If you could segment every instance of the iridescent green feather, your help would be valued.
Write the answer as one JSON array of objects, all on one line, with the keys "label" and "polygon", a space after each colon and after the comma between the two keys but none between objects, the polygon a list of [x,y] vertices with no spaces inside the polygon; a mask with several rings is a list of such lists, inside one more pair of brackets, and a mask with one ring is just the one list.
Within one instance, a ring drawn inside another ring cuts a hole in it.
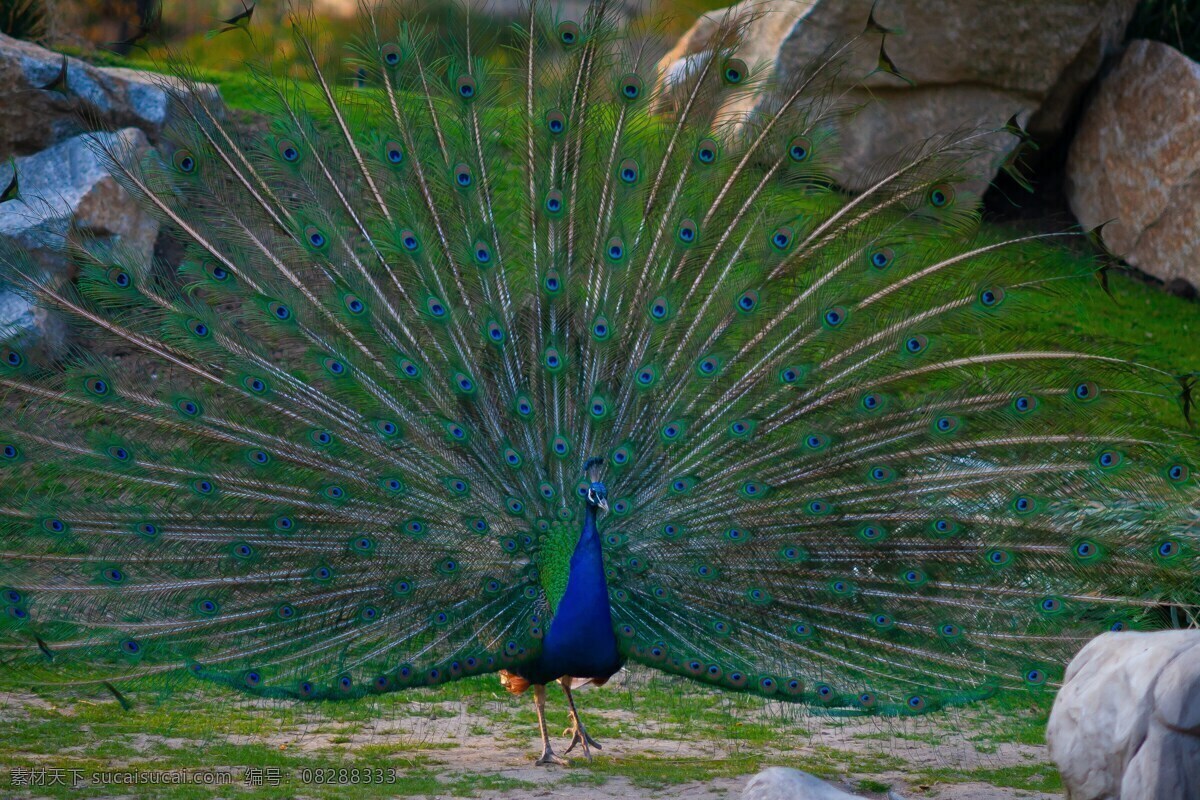
[{"label": "iridescent green feather", "polygon": [[556,521],[550,525],[550,529],[539,538],[539,577],[552,614],[556,611],[562,598],[566,591],[570,570],[571,558],[579,537],[579,532],[576,524]]}]

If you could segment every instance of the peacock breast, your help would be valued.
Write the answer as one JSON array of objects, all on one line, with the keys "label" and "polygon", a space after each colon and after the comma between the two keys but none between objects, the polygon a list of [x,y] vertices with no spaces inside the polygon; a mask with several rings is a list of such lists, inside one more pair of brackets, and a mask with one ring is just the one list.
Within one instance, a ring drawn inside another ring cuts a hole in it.
[{"label": "peacock breast", "polygon": [[619,668],[621,661],[614,633],[600,539],[594,525],[585,520],[584,528],[573,545],[568,558],[562,559],[561,544],[553,545],[558,549],[545,560],[543,570],[554,573],[542,578],[552,610],[552,616],[543,641],[541,668],[555,677],[566,675],[584,678],[607,678]]}]

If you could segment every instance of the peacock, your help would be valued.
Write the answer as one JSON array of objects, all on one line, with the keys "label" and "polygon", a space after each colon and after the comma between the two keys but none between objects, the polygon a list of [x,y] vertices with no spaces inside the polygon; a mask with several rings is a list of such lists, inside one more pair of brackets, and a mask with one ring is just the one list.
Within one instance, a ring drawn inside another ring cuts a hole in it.
[{"label": "peacock", "polygon": [[[853,113],[835,79],[862,47],[894,74],[877,17],[800,74],[775,79],[737,56],[747,18],[727,13],[703,49],[661,81],[652,32],[627,29],[608,0],[594,0],[576,20],[536,1],[490,50],[497,29],[473,21],[444,42],[411,17],[375,8],[340,62],[304,17],[295,25],[304,78],[266,65],[255,70],[263,125],[236,125],[178,62],[169,143],[148,154],[98,144],[112,174],[161,224],[183,257],[171,263],[60,230],[78,280],[49,281],[27,252],[5,245],[0,278],[71,324],[77,347],[59,359],[12,340],[0,352],[0,661],[5,685],[108,688],[123,705],[130,681],[181,691],[200,679],[268,698],[332,702],[497,672],[510,692],[533,690],[542,748],[537,764],[564,763],[546,732],[546,687],[558,681],[570,706],[570,748],[595,749],[570,694],[578,683],[604,683],[627,663],[832,714],[915,715],[1004,694],[1053,691],[1072,652],[1101,631],[1162,627],[1170,607],[1200,603],[1195,456],[1187,382],[1115,345],[1083,338],[1045,343],[1020,323],[1021,314],[1062,315],[1095,272],[1069,276],[1046,266],[1070,231],[998,236],[966,189],[996,136],[1024,136],[1019,126],[950,132],[877,165],[864,191],[851,195],[838,186],[836,122]],[[722,113],[740,94],[753,113]],[[22,204],[16,175],[6,199]]]}]

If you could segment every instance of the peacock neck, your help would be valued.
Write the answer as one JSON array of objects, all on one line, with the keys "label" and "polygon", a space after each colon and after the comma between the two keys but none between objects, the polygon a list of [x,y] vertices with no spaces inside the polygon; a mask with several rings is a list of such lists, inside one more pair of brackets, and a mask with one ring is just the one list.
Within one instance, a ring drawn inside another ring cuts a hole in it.
[{"label": "peacock neck", "polygon": [[571,558],[567,593],[573,595],[576,602],[581,601],[593,606],[604,606],[606,613],[608,604],[608,593],[604,567],[602,547],[597,522],[597,509],[589,504],[585,510],[582,527]]},{"label": "peacock neck", "polygon": [[588,503],[586,507],[582,528],[576,547],[576,554],[585,548],[599,559],[601,554],[600,538],[598,533],[596,508]]},{"label": "peacock neck", "polygon": [[596,619],[610,619],[608,594],[600,536],[598,530],[596,508],[590,505],[586,509],[580,534],[570,560],[570,568],[564,602],[574,605],[576,609],[588,609],[588,613]]}]

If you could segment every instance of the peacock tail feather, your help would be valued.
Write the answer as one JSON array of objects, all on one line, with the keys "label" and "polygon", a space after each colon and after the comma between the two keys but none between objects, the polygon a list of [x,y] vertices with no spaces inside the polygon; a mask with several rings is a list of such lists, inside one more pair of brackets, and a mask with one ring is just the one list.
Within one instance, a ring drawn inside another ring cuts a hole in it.
[{"label": "peacock tail feather", "polygon": [[[1047,277],[1032,236],[1004,241],[978,229],[975,206],[960,187],[991,131],[960,131],[895,156],[857,197],[842,195],[828,167],[834,116],[848,112],[829,84],[850,48],[879,46],[873,29],[787,82],[769,82],[735,56],[743,21],[730,16],[666,91],[656,87],[656,52],[621,29],[603,0],[572,21],[533,5],[503,63],[481,57],[477,25],[452,42],[434,42],[416,27],[370,15],[348,61],[362,88],[322,71],[321,42],[300,24],[296,43],[312,64],[303,83],[260,70],[266,133],[234,127],[199,93],[175,90],[174,149],[140,158],[113,146],[104,153],[115,176],[186,249],[179,269],[64,239],[80,271],[77,285],[48,284],[25,252],[0,253],[0,277],[73,322],[89,349],[55,363],[10,344],[0,355],[0,606],[0,654],[8,679],[22,683],[91,684],[151,676],[168,683],[194,675],[270,697],[335,698],[442,682],[536,660],[546,620],[563,596],[582,511],[583,460],[600,455],[612,509],[601,528],[611,606],[621,653],[633,661],[715,686],[838,709],[910,714],[1003,691],[1045,690],[1083,641],[1104,630],[1156,626],[1163,603],[1197,603],[1195,436],[1160,422],[1179,408],[1172,376],[1099,342],[1039,342],[1013,321],[1013,310],[1076,285]],[[725,97],[741,93],[765,97],[748,120],[719,117]]]}]

